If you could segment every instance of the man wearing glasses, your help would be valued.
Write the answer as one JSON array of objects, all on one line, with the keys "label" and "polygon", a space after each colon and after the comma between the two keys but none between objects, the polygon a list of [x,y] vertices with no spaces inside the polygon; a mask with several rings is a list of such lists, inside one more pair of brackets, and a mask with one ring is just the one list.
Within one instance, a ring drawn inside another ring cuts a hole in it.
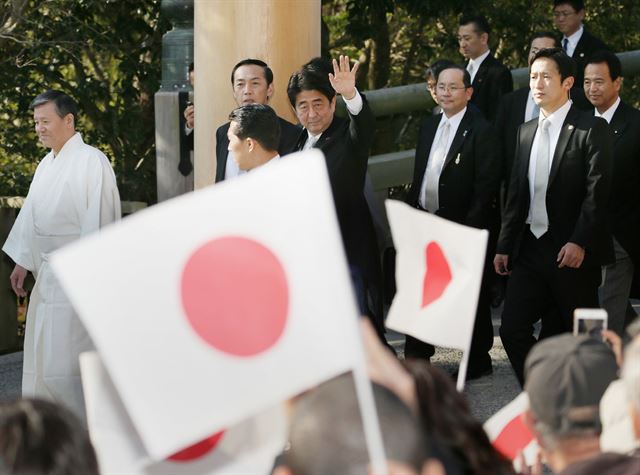
[{"label": "man wearing glasses", "polygon": [[[416,152],[413,181],[407,200],[410,205],[452,221],[477,228],[487,228],[499,188],[501,163],[498,148],[492,145],[493,136],[490,125],[477,108],[468,105],[473,93],[469,73],[462,65],[451,65],[442,70],[438,76],[436,86],[437,101],[443,111],[441,115],[427,117],[421,125]],[[493,372],[489,353],[493,342],[493,331],[490,313],[490,299],[487,286],[483,280],[472,342],[467,379],[475,379]],[[405,357],[429,358],[434,352],[433,347],[407,336]],[[492,270],[489,264],[485,276]],[[486,255],[491,256],[492,249]]]},{"label": "man wearing glasses", "polygon": [[555,26],[563,35],[561,42],[561,46],[565,53],[575,61],[576,67],[576,73],[574,85],[570,92],[571,99],[579,108],[591,111],[592,107],[586,98],[582,86],[584,78],[584,69],[590,56],[596,51],[610,49],[605,43],[588,32],[584,27],[583,22],[585,15],[584,0],[554,0],[553,17]]}]

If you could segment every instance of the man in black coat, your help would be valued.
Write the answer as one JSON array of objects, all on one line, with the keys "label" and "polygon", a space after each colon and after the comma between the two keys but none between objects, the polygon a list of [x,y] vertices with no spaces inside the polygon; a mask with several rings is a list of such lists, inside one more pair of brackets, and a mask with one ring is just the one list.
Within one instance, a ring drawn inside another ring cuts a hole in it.
[{"label": "man in black coat", "polygon": [[585,15],[585,6],[583,0],[554,0],[553,17],[556,28],[562,33],[561,46],[565,53],[575,61],[576,67],[576,73],[574,85],[570,93],[575,105],[584,110],[589,111],[593,108],[585,96],[583,87],[584,69],[590,56],[596,51],[604,49],[610,49],[603,41],[589,33],[583,26],[583,22]]},{"label": "man in black coat", "polygon": [[489,46],[490,27],[485,17],[480,15],[463,15],[459,20],[458,39],[461,54],[468,60],[465,66],[471,77],[471,84],[473,88],[473,95],[470,101],[482,111],[486,119],[492,122],[495,118],[500,100],[503,95],[513,90],[513,81],[510,71],[492,55]]},{"label": "man in black coat", "polygon": [[[375,130],[375,119],[365,97],[358,92],[355,86],[355,80],[358,63],[351,69],[348,56],[340,56],[339,62],[333,59],[333,65],[320,58],[313,59],[292,75],[288,84],[288,97],[303,128],[293,150],[319,149],[324,153],[343,242],[361,310],[368,313],[380,337],[384,342],[384,325],[380,297],[381,281],[380,260],[373,222],[363,192],[370,148],[372,144]],[[336,94],[342,95],[347,107],[348,118],[343,118],[335,116]],[[368,302],[374,300],[372,309]]]},{"label": "man in black coat", "polygon": [[601,266],[613,261],[613,252],[610,237],[606,231],[605,214],[610,192],[612,161],[612,140],[606,121],[578,110],[568,99],[568,92],[573,85],[574,63],[560,48],[540,50],[536,55],[530,69],[530,86],[541,113],[538,121],[529,121],[521,126],[518,133],[515,160],[494,263],[496,273],[509,276],[500,332],[503,344],[520,383],[524,383],[524,360],[536,341],[533,335],[533,324],[553,306],[559,313],[558,331],[572,331],[572,312],[577,308],[598,307],[598,289],[601,279]]},{"label": "man in black coat", "polygon": [[[254,103],[267,105],[274,92],[273,79],[273,73],[266,63],[257,59],[245,59],[235,65],[231,74],[231,82],[236,103],[238,107]],[[229,159],[229,142],[227,135],[230,123],[228,122],[218,128],[216,132],[216,158],[217,162],[215,183],[243,173],[233,159]],[[293,149],[299,133],[299,128],[279,117],[281,132],[278,152],[280,156],[290,153]]]},{"label": "man in black coat", "polygon": [[615,331],[622,337],[625,324],[625,315],[635,315],[629,304],[629,298],[634,272],[640,270],[640,202],[637,189],[640,179],[640,111],[621,101],[619,96],[622,80],[622,70],[620,60],[613,52],[602,50],[591,55],[584,72],[584,88],[586,96],[594,108],[594,115],[604,118],[609,124],[614,138],[612,187],[607,216],[609,225],[612,232],[616,262],[606,267],[604,282],[599,290],[601,306],[608,312],[608,328]]},{"label": "man in black coat", "polygon": [[[500,179],[500,157],[496,147],[492,146],[493,136],[490,125],[475,107],[467,107],[473,92],[468,71],[461,66],[451,65],[442,70],[438,75],[436,87],[437,100],[443,111],[441,115],[426,117],[420,129],[412,184],[406,201],[410,205],[458,223],[479,228],[488,228],[494,211]],[[493,372],[489,352],[493,343],[493,330],[490,311],[490,300],[486,278],[483,279],[478,306],[469,360],[467,379],[474,379]],[[405,357],[429,358],[435,352],[432,346],[407,336],[405,351]],[[488,255],[490,261],[494,249],[490,249]]]}]

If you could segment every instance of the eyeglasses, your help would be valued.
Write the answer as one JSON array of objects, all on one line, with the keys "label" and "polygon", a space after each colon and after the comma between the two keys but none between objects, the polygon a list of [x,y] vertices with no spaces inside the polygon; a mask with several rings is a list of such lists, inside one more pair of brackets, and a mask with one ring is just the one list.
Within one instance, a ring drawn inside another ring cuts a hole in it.
[{"label": "eyeglasses", "polygon": [[438,92],[442,92],[440,93],[447,92],[454,93],[467,88],[464,86],[459,86],[448,84],[447,85],[443,84],[437,84],[436,88]]},{"label": "eyeglasses", "polygon": [[553,12],[553,17],[556,19],[565,18],[576,14],[578,12],[572,11],[556,11],[558,12]]}]

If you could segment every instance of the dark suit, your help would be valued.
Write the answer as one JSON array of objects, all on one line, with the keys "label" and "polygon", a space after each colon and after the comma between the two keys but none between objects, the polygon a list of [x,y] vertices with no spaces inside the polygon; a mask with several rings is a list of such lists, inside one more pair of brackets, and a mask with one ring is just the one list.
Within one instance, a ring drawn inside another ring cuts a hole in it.
[{"label": "dark suit", "polygon": [[[479,228],[488,228],[492,220],[492,214],[496,212],[496,201],[500,178],[500,156],[493,144],[493,136],[490,125],[476,108],[468,106],[447,153],[439,180],[438,199],[439,208],[435,214],[446,219],[462,224]],[[490,301],[487,285],[483,282],[480,294],[469,363],[469,373],[489,368],[491,362],[488,353],[493,343],[493,331],[490,312]],[[413,179],[406,203],[420,209],[419,200],[420,192],[434,138],[443,115],[427,117],[421,125],[415,159]],[[411,357],[432,356],[433,347],[408,337],[404,355]],[[494,250],[490,249],[488,255]]]},{"label": "dark suit", "polygon": [[[227,135],[230,124],[228,121],[227,123],[219,127],[216,132],[216,157],[217,163],[215,181],[216,183],[225,179],[226,164],[227,162],[229,141]],[[292,152],[301,129],[300,128],[279,117],[281,132],[280,141],[278,149],[278,153],[282,156]]]},{"label": "dark suit", "polygon": [[600,304],[609,312],[609,328],[622,335],[625,323],[635,312],[630,308],[628,288],[633,277],[631,263],[635,269],[636,276],[640,275],[640,202],[637,198],[637,188],[640,181],[640,111],[624,103],[620,102],[610,122],[610,126],[614,142],[612,190],[607,213],[609,227],[616,242],[616,265],[606,268],[606,282],[600,289]]},{"label": "dark suit", "polygon": [[595,52],[599,50],[610,50],[610,48],[602,41],[589,33],[585,28],[581,37],[577,44],[572,56],[576,66],[576,72],[574,85],[570,92],[571,99],[578,108],[585,110],[590,111],[593,107],[585,96],[583,85],[584,79],[584,70],[590,56]]},{"label": "dark suit", "polygon": [[[324,153],[338,219],[348,261],[351,267],[354,283],[360,291],[357,296],[361,299],[368,294],[379,298],[381,290],[381,275],[380,260],[374,226],[364,194],[364,187],[369,155],[375,132],[375,119],[364,95],[362,95],[363,107],[358,115],[348,114],[347,118],[335,116],[329,126],[314,145]],[[384,335],[384,329],[381,300],[375,303],[370,316],[380,336]],[[294,150],[302,150],[308,138],[308,133],[304,128],[299,134]],[[361,306],[367,302],[360,302]]]},{"label": "dark suit", "polygon": [[503,160],[503,165],[502,176],[505,181],[505,193],[508,188],[509,179],[515,155],[517,132],[521,124],[525,122],[525,115],[530,89],[528,86],[516,90],[503,96],[497,112],[495,124],[495,131],[499,138]]},{"label": "dark suit", "polygon": [[513,81],[510,71],[490,53],[482,62],[472,82],[473,92],[471,103],[475,104],[481,111],[484,115],[486,119],[492,122],[495,118],[500,100],[503,95],[513,90]]},{"label": "dark suit", "polygon": [[[496,253],[509,255],[509,267],[512,271],[508,284],[500,331],[501,338],[520,383],[524,382],[524,361],[530,349],[537,342],[532,334],[532,325],[553,306],[560,312],[560,331],[571,331],[573,309],[580,307],[599,307],[597,290],[601,277],[600,266],[612,261],[613,251],[605,223],[605,213],[611,185],[612,150],[611,136],[605,120],[599,119],[572,106],[563,124],[552,160],[547,186],[546,205],[549,225],[547,232],[538,239],[533,236],[526,222],[530,206],[529,180],[528,176],[531,151],[539,120],[529,121],[521,126],[518,133],[515,160]],[[557,257],[561,248],[569,241],[585,248],[585,257],[580,268],[558,268]]]}]

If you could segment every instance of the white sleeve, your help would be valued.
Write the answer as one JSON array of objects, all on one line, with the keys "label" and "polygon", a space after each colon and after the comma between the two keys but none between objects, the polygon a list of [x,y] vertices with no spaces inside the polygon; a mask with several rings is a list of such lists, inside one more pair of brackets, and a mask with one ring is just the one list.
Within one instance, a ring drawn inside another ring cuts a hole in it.
[{"label": "white sleeve", "polygon": [[349,112],[353,115],[358,115],[361,111],[363,107],[363,102],[362,98],[357,89],[356,90],[356,95],[351,99],[347,99],[343,97],[344,101]]}]

